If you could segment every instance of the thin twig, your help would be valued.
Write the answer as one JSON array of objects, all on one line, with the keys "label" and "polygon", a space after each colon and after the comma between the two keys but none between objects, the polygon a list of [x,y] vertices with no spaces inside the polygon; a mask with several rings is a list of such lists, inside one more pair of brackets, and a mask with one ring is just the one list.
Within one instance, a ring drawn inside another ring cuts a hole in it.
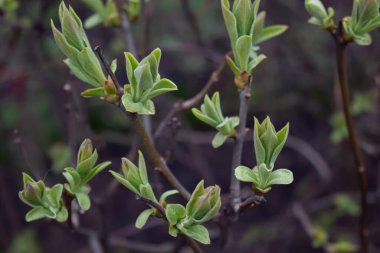
[{"label": "thin twig", "polygon": [[138,200],[140,200],[144,202],[148,205],[158,210],[162,216],[162,218],[164,218],[166,220],[165,208],[160,205],[160,204],[145,197],[140,195],[137,195],[136,198]]},{"label": "thin twig", "polygon": [[334,31],[330,31],[335,41],[336,47],[336,61],[339,80],[342,96],[343,108],[346,124],[348,130],[351,149],[354,155],[360,190],[361,213],[359,223],[359,234],[361,250],[362,253],[368,253],[368,234],[367,227],[368,205],[368,196],[366,172],[365,166],[362,154],[358,143],[357,132],[352,115],[350,103],[350,94],[347,69],[347,63],[345,51],[349,41],[346,41],[343,36],[342,22],[341,21],[338,29]]},{"label": "thin twig", "polygon": [[97,54],[102,63],[105,68],[107,73],[108,73],[111,78],[113,82],[113,83],[117,86],[118,90],[119,95],[123,90],[122,86],[121,86],[112,70],[111,70],[110,66],[107,61],[104,57],[102,52],[101,47],[100,45],[99,45],[95,47],[94,50]]},{"label": "thin twig", "polygon": [[230,184],[231,204],[236,214],[239,209],[241,200],[240,199],[240,183],[235,176],[235,168],[241,164],[241,161],[244,141],[246,133],[246,125],[248,110],[248,102],[251,95],[251,85],[252,80],[249,80],[244,89],[240,93],[240,102],[239,117],[240,121],[237,133],[236,134],[235,145],[234,145],[232,161],[231,173]]},{"label": "thin twig", "polygon": [[200,92],[199,91],[196,95],[189,99],[175,103],[169,112],[166,116],[161,122],[157,128],[154,134],[155,139],[159,137],[160,136],[167,125],[176,114],[182,111],[188,110],[200,102],[210,89],[217,83],[218,83],[220,76],[225,68],[226,66],[226,61],[223,61],[218,67],[211,75],[207,83]]},{"label": "thin twig", "polygon": [[164,176],[171,186],[178,190],[180,194],[184,199],[189,200],[190,198],[190,194],[184,187],[180,182],[174,175],[167,165],[165,161],[158,152],[149,137],[138,115],[134,113],[130,113],[126,112],[137,133],[140,138],[145,149],[148,155],[152,161],[157,170]]}]

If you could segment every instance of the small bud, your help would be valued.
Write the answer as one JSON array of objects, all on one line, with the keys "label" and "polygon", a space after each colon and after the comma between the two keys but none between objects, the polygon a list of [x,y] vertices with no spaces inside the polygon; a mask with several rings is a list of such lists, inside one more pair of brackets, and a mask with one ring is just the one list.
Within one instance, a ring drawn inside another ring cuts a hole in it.
[{"label": "small bud", "polygon": [[259,165],[263,163],[272,171],[274,164],[286,141],[288,135],[289,127],[288,123],[284,128],[277,132],[271,122],[269,116],[263,121],[261,125],[255,117],[254,136],[254,142],[257,164]]},{"label": "small bud", "polygon": [[45,186],[43,182],[41,181],[37,181],[39,182],[28,182],[24,187],[23,191],[19,192],[19,196],[21,200],[25,202],[27,204],[33,207],[41,205],[43,195],[45,190]]},{"label": "small bud", "polygon": [[323,4],[320,0],[306,0],[305,3],[305,7],[306,9],[312,17],[314,17],[321,21],[323,24],[323,21],[328,15],[326,10]]},{"label": "small bud", "polygon": [[204,181],[202,180],[197,186],[192,195],[186,207],[187,216],[191,218],[194,223],[200,224],[205,222],[213,218],[218,212],[221,206],[220,191],[220,187],[216,185],[214,186],[210,186],[205,189],[204,186]]},{"label": "small bud", "polygon": [[251,76],[247,71],[245,71],[240,74],[240,75],[235,77],[234,82],[235,80],[235,85],[237,86],[239,90],[243,90],[247,84],[250,80]]},{"label": "small bud", "polygon": [[104,85],[104,90],[106,95],[115,95],[117,93],[117,89],[115,85],[112,80],[105,80]]},{"label": "small bud", "polygon": [[93,152],[93,147],[92,143],[90,139],[85,139],[82,143],[79,149],[78,154],[77,160],[78,164],[79,164],[92,156]]}]

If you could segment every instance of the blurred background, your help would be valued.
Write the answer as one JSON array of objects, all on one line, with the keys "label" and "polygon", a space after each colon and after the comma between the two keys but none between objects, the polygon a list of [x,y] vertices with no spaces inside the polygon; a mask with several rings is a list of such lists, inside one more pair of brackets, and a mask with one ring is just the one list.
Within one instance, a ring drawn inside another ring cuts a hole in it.
[{"label": "blurred background", "polygon": [[[170,237],[167,233],[167,225],[156,219],[151,219],[144,230],[138,230],[133,226],[137,216],[145,207],[126,189],[111,183],[113,177],[104,171],[91,182],[93,206],[81,219],[81,230],[73,233],[64,225],[45,220],[29,223],[23,219],[29,208],[19,200],[18,193],[22,188],[22,171],[36,171],[48,186],[64,180],[60,173],[75,160],[76,151],[83,138],[91,138],[98,149],[100,160],[112,160],[111,169],[119,169],[120,157],[127,156],[135,160],[135,139],[133,130],[124,114],[112,106],[98,99],[84,99],[78,94],[88,86],[71,75],[63,62],[64,57],[55,44],[50,27],[50,19],[58,23],[59,0],[0,0],[0,247],[0,252],[11,253],[73,252],[77,253],[100,252],[99,241],[109,240],[109,252],[188,252],[183,240]],[[254,70],[253,91],[249,109],[248,126],[252,128],[254,115],[261,120],[269,114],[277,129],[290,121],[290,136],[277,165],[293,170],[295,181],[289,186],[276,186],[267,196],[267,202],[246,211],[239,221],[231,225],[229,241],[221,240],[219,226],[209,223],[213,245],[204,248],[205,252],[356,252],[358,243],[357,230],[359,210],[357,176],[341,109],[341,100],[336,81],[334,46],[329,34],[307,23],[308,17],[302,0],[262,0],[261,10],[267,10],[267,24],[285,24],[290,27],[286,33],[262,45],[260,50],[269,57]],[[143,18],[131,21],[136,46],[140,58],[158,46],[163,53],[160,69],[161,75],[174,81],[180,90],[155,99],[157,112],[152,119],[153,128],[157,127],[176,101],[192,97],[204,87],[213,71],[223,62],[225,53],[229,52],[229,43],[220,8],[220,0],[151,0],[145,4]],[[350,46],[348,52],[349,75],[352,92],[353,109],[367,168],[369,195],[369,235],[371,252],[380,252],[380,117],[379,113],[380,97],[380,31],[374,31],[372,45],[367,47]],[[228,193],[232,146],[232,141],[217,149],[213,149],[210,143],[215,132],[186,111],[167,127],[156,141],[159,151],[164,155],[173,171],[188,189],[193,189],[202,177],[207,185],[219,184],[224,194]],[[123,53],[126,49],[122,31],[117,27],[106,27],[100,24],[86,31],[93,46],[101,45],[108,60],[117,58],[119,64],[118,79],[127,83]],[[223,110],[227,116],[237,115],[239,100],[230,69],[225,69],[219,81],[210,92],[220,90]],[[350,14],[352,0],[324,1],[335,8],[339,19]],[[243,164],[250,167],[255,165],[251,131],[244,146]],[[83,20],[92,15],[92,10],[82,1],[68,1]],[[150,167],[149,175],[157,192],[170,188]]]}]

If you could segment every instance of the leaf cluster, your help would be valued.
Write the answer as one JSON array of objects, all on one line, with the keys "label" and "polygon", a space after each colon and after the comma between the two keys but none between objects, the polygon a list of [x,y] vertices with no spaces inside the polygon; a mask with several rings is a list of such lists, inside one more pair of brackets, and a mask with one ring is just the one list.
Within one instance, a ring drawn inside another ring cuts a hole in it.
[{"label": "leaf cluster", "polygon": [[239,124],[239,117],[235,116],[236,117],[224,117],[221,108],[219,92],[215,92],[211,99],[207,94],[204,98],[204,101],[199,110],[195,108],[192,109],[192,113],[200,120],[205,123],[215,128],[218,132],[214,137],[212,141],[212,147],[216,148],[220,147],[229,137],[233,137],[237,134],[235,129]]},{"label": "leaf cluster", "polygon": [[269,117],[268,117],[260,124],[256,117],[254,120],[254,145],[257,165],[252,169],[245,166],[240,166],[235,169],[235,174],[238,180],[245,182],[249,182],[253,183],[254,188],[257,193],[264,194],[271,190],[272,185],[290,184],[293,180],[293,175],[291,171],[287,169],[281,169],[273,170],[276,159],[284,147],[288,134],[289,128],[288,124],[279,131],[277,133]]}]

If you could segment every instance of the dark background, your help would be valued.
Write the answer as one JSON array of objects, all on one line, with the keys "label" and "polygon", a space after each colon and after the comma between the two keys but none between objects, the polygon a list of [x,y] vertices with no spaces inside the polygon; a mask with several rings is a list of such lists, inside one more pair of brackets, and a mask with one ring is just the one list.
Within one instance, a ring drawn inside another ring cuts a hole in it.
[{"label": "dark background", "polygon": [[[111,169],[118,170],[121,156],[133,155],[134,134],[125,115],[114,107],[97,99],[83,99],[78,94],[88,87],[71,75],[62,61],[63,56],[55,44],[50,27],[50,18],[57,24],[59,0],[23,0],[15,13],[0,13],[0,252],[15,253],[59,252],[97,252],[97,237],[87,231],[93,230],[103,238],[119,238],[111,243],[111,252],[173,252],[184,243],[167,235],[167,225],[153,218],[142,232],[134,228],[135,218],[146,207],[123,187],[118,187],[112,195],[106,197],[112,177],[104,171],[91,182],[93,202],[91,210],[81,217],[82,230],[72,234],[66,226],[43,220],[28,224],[23,220],[28,208],[18,198],[17,193],[22,187],[22,171],[36,170],[48,185],[64,181],[60,173],[64,167],[71,164],[72,153],[86,137],[91,138],[98,149],[100,160],[112,160]],[[231,226],[231,241],[227,243],[224,252],[323,252],[327,249],[315,247],[326,234],[330,246],[345,243],[351,248],[357,244],[358,200],[358,188],[352,153],[344,133],[339,94],[336,83],[334,45],[328,33],[307,23],[308,16],[301,1],[265,0],[260,8],[267,10],[267,24],[285,24],[290,27],[285,34],[262,45],[261,50],[269,57],[254,70],[253,91],[249,109],[248,126],[252,128],[254,115],[261,120],[268,114],[278,129],[290,121],[290,137],[277,163],[277,168],[286,167],[293,171],[296,180],[289,186],[275,186],[267,196],[268,202],[247,211],[239,221]],[[220,8],[220,0],[151,0],[152,10],[149,16],[147,33],[140,29],[142,23],[138,21],[132,24],[137,47],[140,56],[159,46],[163,53],[160,69],[161,75],[174,81],[180,90],[155,99],[157,113],[152,117],[153,127],[157,126],[175,102],[192,96],[202,89],[229,49],[229,44]],[[367,168],[369,193],[369,235],[371,252],[380,252],[379,186],[380,178],[379,88],[380,84],[380,32],[374,31],[372,45],[367,47],[350,45],[348,52],[349,75],[361,147],[364,154]],[[170,167],[188,189],[193,189],[202,177],[207,185],[219,184],[224,194],[228,193],[232,146],[230,142],[218,149],[213,149],[210,143],[215,131],[199,121],[188,111],[180,115],[181,128],[173,130],[169,126],[157,143],[159,151],[167,157]],[[93,46],[100,44],[109,60],[117,57],[119,65],[117,73],[120,80],[127,83],[123,55],[125,48],[120,29],[98,26],[86,32]],[[226,69],[213,90],[220,90],[224,114],[231,116],[238,114],[238,97],[230,70]],[[324,1],[333,6],[339,19],[350,13],[352,0]],[[244,147],[243,164],[252,168],[255,164],[251,131]],[[209,223],[213,245],[205,248],[205,252],[221,252],[218,227]],[[91,11],[80,1],[65,1],[71,4],[83,20],[91,15]],[[149,175],[153,182],[161,181],[150,165]],[[168,188],[167,184],[153,184],[157,191]],[[72,85],[71,93],[63,90],[64,84]],[[312,228],[317,236],[311,238],[306,231]],[[196,22],[189,22],[189,10]],[[189,9],[184,8],[183,2],[188,2]]]}]

